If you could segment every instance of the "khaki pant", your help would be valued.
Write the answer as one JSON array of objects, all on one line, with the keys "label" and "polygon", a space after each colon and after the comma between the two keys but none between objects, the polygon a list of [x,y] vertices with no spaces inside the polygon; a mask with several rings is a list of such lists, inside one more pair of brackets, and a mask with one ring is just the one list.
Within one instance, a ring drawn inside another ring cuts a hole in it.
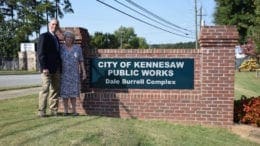
[{"label": "khaki pant", "polygon": [[58,109],[58,101],[60,89],[60,73],[58,73],[46,75],[42,73],[41,76],[42,84],[42,88],[39,94],[39,108],[38,110],[42,112],[46,113],[47,103],[47,99],[49,99],[49,106],[50,110],[56,112]]}]

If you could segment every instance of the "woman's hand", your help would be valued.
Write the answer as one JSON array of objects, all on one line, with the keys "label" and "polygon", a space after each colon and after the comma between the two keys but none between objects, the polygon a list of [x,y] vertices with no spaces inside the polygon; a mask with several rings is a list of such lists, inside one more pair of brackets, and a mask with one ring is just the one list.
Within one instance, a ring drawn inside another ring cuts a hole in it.
[{"label": "woman's hand", "polygon": [[87,72],[83,71],[82,79],[85,80],[86,78],[86,73]]}]

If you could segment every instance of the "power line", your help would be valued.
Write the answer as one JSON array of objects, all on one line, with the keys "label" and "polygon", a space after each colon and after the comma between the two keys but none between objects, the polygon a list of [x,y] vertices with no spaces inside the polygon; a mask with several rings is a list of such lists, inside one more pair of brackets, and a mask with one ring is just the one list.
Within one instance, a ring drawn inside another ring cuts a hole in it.
[{"label": "power line", "polygon": [[184,35],[172,32],[163,28],[157,26],[149,23],[143,20],[142,20],[139,18],[133,16],[118,9],[106,3],[99,0],[96,0],[106,6],[111,8],[130,17],[136,20],[146,24],[153,27],[161,30],[172,34],[178,36],[184,37],[186,38],[190,38],[192,37],[188,37]]},{"label": "power line", "polygon": [[170,25],[183,30],[190,32],[191,31],[185,28],[183,28],[166,20],[155,14],[141,6],[134,2],[130,0],[124,0],[131,4],[147,13],[160,20]]},{"label": "power line", "polygon": [[185,34],[186,35],[190,35],[187,33],[182,31],[167,25],[165,25],[165,24],[160,22],[155,19],[151,18],[148,16],[132,8],[128,6],[123,3],[122,3],[117,0],[113,0],[115,1],[121,5],[139,14],[150,20],[151,20],[168,28],[170,28],[174,30]]}]

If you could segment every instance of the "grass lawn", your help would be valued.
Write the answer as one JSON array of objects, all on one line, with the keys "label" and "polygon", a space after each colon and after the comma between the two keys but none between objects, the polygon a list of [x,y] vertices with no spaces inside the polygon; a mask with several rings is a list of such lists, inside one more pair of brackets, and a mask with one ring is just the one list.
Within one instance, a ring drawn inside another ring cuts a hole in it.
[{"label": "grass lawn", "polygon": [[235,75],[235,99],[240,99],[241,97],[241,95],[245,95],[246,97],[250,97],[254,96],[255,97],[260,96],[260,78],[256,78],[256,73],[254,72],[236,72]]},{"label": "grass lawn", "polygon": [[36,145],[34,146],[43,145],[49,146],[84,145],[104,145],[113,146],[117,145],[136,146],[146,145],[144,146],[162,146],[166,145],[172,146],[176,145],[193,146],[257,146],[258,144],[242,139],[238,136],[229,132],[228,130],[220,128],[208,128],[200,126],[191,126],[176,124],[160,121],[142,121],[134,119],[124,119],[94,116],[63,117],[61,116],[56,117],[40,118],[36,117],[37,101],[37,94],[29,96],[13,99],[0,100],[0,146],[15,145]]}]

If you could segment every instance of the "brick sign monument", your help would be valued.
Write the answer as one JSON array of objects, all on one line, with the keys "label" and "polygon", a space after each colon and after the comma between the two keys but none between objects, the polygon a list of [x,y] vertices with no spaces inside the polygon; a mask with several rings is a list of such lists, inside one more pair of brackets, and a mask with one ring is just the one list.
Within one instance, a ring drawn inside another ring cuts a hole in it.
[{"label": "brick sign monument", "polygon": [[[83,28],[63,28],[63,30],[69,30],[74,32],[76,36],[76,43],[80,45],[83,49],[85,64],[88,76],[87,80],[82,81],[82,93],[80,98],[77,102],[77,110],[82,114],[114,117],[127,118],[150,119],[157,119],[182,123],[202,124],[207,125],[229,126],[233,124],[234,92],[234,81],[235,69],[234,71],[235,61],[234,48],[237,43],[238,37],[238,33],[235,27],[229,26],[206,26],[201,28],[200,39],[200,49],[101,49],[91,49],[88,47],[89,39],[87,30]],[[62,112],[62,103],[60,109]]]}]

